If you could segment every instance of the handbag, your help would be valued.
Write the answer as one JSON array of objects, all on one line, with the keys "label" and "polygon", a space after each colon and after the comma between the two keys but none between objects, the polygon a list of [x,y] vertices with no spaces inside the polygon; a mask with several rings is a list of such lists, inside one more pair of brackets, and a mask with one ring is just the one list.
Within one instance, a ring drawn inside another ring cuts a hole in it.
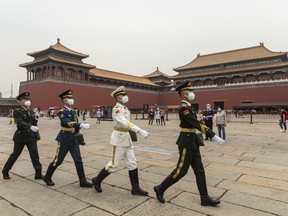
[{"label": "handbag", "polygon": [[205,146],[203,136],[204,135],[200,132],[196,132],[196,142],[198,145],[199,146]]},{"label": "handbag", "polygon": [[85,143],[83,134],[79,133],[78,133],[76,134],[75,134],[77,141],[79,145],[84,145],[87,143]]},{"label": "handbag", "polygon": [[137,136],[136,132],[129,130],[129,133],[132,141],[135,142],[137,141]]}]

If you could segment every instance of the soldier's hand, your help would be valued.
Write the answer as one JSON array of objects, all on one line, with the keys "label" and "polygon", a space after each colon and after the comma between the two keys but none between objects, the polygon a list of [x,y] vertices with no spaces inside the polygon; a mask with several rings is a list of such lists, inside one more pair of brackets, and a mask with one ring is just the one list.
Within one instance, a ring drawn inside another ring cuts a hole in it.
[{"label": "soldier's hand", "polygon": [[218,136],[216,135],[211,139],[216,142],[216,143],[221,145],[225,143],[225,140],[224,140]]},{"label": "soldier's hand", "polygon": [[31,131],[36,132],[40,129],[36,126],[31,126],[30,129]]},{"label": "soldier's hand", "polygon": [[80,126],[80,128],[87,129],[89,129],[91,125],[87,123],[81,123]]},{"label": "soldier's hand", "polygon": [[140,129],[139,132],[144,138],[146,138],[150,135],[149,134],[147,131]]}]

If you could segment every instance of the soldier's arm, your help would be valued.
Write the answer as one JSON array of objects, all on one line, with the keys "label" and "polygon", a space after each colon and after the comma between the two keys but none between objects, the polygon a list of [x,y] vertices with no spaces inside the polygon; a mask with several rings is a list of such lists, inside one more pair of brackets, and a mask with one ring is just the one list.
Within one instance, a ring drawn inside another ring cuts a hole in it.
[{"label": "soldier's arm", "polygon": [[80,129],[80,123],[76,122],[77,121],[72,121],[69,119],[67,114],[61,110],[61,111],[58,112],[61,123],[61,126],[64,127],[79,129]]},{"label": "soldier's arm", "polygon": [[140,128],[131,122],[127,120],[121,112],[121,109],[116,107],[113,110],[113,116],[115,120],[116,121],[122,125],[122,127],[127,128],[129,128],[127,129],[133,131],[137,133],[140,129]]},{"label": "soldier's arm", "polygon": [[180,108],[178,112],[179,112],[179,116],[181,116],[187,124],[188,123],[191,127],[195,128],[200,131],[204,134],[205,134],[210,138],[211,138],[216,134],[211,130],[206,126],[207,125],[202,124],[196,119],[193,116],[189,111],[187,107],[184,106]]},{"label": "soldier's arm", "polygon": [[13,116],[16,123],[18,127],[25,129],[31,129],[29,128],[33,125],[27,124],[29,123],[24,122],[23,117],[19,111],[17,110],[16,109],[13,113]]}]

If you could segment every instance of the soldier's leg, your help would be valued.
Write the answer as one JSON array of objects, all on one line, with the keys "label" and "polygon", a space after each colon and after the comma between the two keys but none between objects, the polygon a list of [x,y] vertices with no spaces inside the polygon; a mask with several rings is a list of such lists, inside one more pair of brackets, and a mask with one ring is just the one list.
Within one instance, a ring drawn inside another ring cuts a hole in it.
[{"label": "soldier's leg", "polygon": [[80,183],[80,187],[92,187],[93,185],[93,184],[87,181],[85,175],[82,159],[80,151],[80,148],[78,144],[74,143],[74,144],[70,146],[70,152],[74,161],[76,167],[77,173]]},{"label": "soldier's leg", "polygon": [[98,175],[92,179],[93,184],[96,191],[100,193],[102,192],[101,183],[106,177],[116,170],[119,165],[122,158],[126,150],[126,148],[122,147],[113,146],[112,151],[112,156],[111,161],[108,162],[106,166],[102,169]]},{"label": "soldier's leg", "polygon": [[40,162],[39,157],[37,145],[37,141],[36,140],[28,143],[27,142],[27,147],[29,152],[32,163],[35,170],[35,179],[43,179],[42,172],[42,166]]},{"label": "soldier's leg", "polygon": [[64,159],[67,154],[69,149],[68,150],[68,145],[62,144],[59,142],[58,141],[58,146],[57,148],[55,157],[51,164],[49,166],[43,179],[46,183],[48,186],[52,186],[56,184],[52,181],[52,176],[55,171],[59,165],[61,165]]},{"label": "soldier's leg", "polygon": [[191,163],[192,157],[191,159],[192,149],[189,148],[189,149],[178,146],[179,152],[179,157],[178,162],[176,167],[172,172],[171,174],[166,177],[160,185],[154,187],[154,191],[156,192],[156,196],[158,200],[162,203],[166,202],[165,201],[165,199],[163,197],[165,191],[172,185],[178,181],[184,176],[185,176],[188,171],[189,167]]},{"label": "soldier's leg", "polygon": [[203,164],[201,159],[201,155],[199,149],[197,150],[193,150],[192,157],[191,165],[195,175],[196,179],[197,187],[200,194],[201,200],[201,205],[206,206],[215,206],[221,202],[217,199],[211,198],[208,194],[206,180],[205,172]]},{"label": "soldier's leg", "polygon": [[125,162],[127,167],[129,171],[129,176],[132,187],[132,189],[131,193],[134,195],[138,195],[147,196],[148,194],[148,192],[143,190],[139,187],[139,181],[138,174],[137,163],[134,151],[134,147],[133,146],[129,146],[131,147],[128,147],[124,155]]},{"label": "soldier's leg", "polygon": [[14,141],[14,148],[12,153],[9,157],[2,170],[3,178],[6,179],[10,179],[9,172],[9,171],[12,167],[22,152],[25,145],[24,143],[15,143]]}]

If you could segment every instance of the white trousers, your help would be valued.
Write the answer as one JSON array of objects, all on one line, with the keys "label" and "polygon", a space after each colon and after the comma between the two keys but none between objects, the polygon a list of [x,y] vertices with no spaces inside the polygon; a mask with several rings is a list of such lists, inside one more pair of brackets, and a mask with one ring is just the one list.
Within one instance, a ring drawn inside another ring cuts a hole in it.
[{"label": "white trousers", "polygon": [[126,165],[129,171],[137,168],[137,164],[136,159],[134,152],[134,147],[132,146],[123,147],[119,146],[113,146],[112,160],[108,162],[108,163],[105,167],[106,171],[107,171],[110,173],[115,172],[117,169],[122,159],[123,158],[124,158]]}]

